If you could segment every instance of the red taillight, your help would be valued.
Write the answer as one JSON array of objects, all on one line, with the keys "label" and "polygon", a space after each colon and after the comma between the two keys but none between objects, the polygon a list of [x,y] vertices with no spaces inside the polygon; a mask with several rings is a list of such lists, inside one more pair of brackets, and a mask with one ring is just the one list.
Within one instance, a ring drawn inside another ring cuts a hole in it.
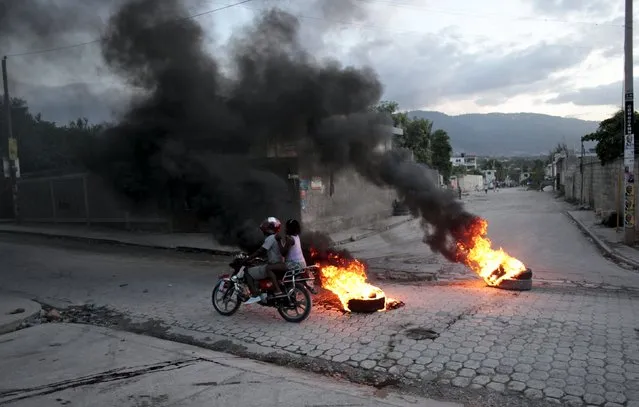
[{"label": "red taillight", "polygon": [[261,280],[259,283],[259,285],[260,289],[264,290],[268,290],[269,289],[273,286],[271,282],[267,280]]},{"label": "red taillight", "polygon": [[229,278],[229,274],[224,274],[219,277],[221,279]]}]

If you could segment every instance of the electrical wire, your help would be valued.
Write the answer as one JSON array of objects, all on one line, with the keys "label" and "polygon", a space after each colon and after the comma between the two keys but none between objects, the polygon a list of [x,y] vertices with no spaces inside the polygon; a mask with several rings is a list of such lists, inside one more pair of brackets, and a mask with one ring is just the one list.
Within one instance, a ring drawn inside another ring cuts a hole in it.
[{"label": "electrical wire", "polygon": [[[81,47],[92,44],[101,42],[105,38],[98,38],[93,40],[69,45],[37,50],[19,52],[5,55],[5,57],[15,57],[31,55],[40,54],[64,50]],[[244,0],[202,12],[183,17],[170,20],[160,23],[148,28],[155,28],[162,25],[196,18],[231,8],[237,6],[243,5],[254,0]]]}]

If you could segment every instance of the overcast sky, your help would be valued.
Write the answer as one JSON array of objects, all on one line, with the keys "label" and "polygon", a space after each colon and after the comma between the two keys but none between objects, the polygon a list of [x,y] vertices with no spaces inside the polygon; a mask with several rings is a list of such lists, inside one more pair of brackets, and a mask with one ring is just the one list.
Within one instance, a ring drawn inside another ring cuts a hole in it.
[{"label": "overcast sky", "polygon": [[[298,15],[303,26],[303,38],[315,55],[335,58],[347,64],[372,66],[378,73],[385,87],[385,99],[396,100],[403,109],[437,110],[451,114],[498,112],[535,112],[600,121],[613,113],[621,105],[623,69],[623,0],[350,0],[350,9],[342,15],[343,0],[257,0],[197,18],[208,31],[211,52],[220,52],[226,38],[267,4],[280,4]],[[26,97],[31,105],[58,121],[66,115],[105,119],[126,93],[102,66],[98,45],[94,43],[53,53],[10,57],[9,65],[14,96]],[[105,7],[94,12],[100,17],[69,37],[56,39],[61,46],[97,37],[110,11]],[[185,0],[195,12],[213,9],[238,0]],[[32,44],[12,43],[8,54],[29,50]],[[334,4],[322,10],[309,4],[320,1]]]}]

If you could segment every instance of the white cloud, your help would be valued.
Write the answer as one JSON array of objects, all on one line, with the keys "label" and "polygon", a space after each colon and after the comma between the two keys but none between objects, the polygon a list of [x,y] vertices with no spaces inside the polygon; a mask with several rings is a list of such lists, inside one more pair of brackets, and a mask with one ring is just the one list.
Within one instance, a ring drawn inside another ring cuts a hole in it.
[{"label": "white cloud", "polygon": [[559,94],[556,97],[546,100],[546,103],[556,104],[569,103],[579,106],[599,106],[604,105],[615,106],[620,106],[622,100],[623,92],[622,81],[612,83],[579,89]]}]

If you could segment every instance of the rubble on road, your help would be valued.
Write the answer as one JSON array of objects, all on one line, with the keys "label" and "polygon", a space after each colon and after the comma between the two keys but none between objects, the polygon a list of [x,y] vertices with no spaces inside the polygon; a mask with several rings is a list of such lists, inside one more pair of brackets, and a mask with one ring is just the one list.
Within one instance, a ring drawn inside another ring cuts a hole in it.
[{"label": "rubble on road", "polygon": [[24,329],[36,325],[47,323],[70,323],[89,324],[99,326],[113,326],[123,319],[123,315],[119,313],[102,306],[101,307],[90,304],[79,306],[73,306],[63,309],[57,309],[42,303],[42,309],[39,315],[26,320],[22,322],[18,329]]}]

